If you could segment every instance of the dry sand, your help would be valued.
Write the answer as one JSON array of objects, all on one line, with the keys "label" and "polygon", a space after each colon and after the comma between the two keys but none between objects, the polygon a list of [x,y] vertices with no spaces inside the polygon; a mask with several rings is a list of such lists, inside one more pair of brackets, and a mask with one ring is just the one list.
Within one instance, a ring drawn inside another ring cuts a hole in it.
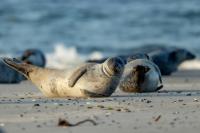
[{"label": "dry sand", "polygon": [[[173,76],[168,77],[164,77],[164,83],[165,87],[159,92],[153,93],[131,94],[123,93],[119,90],[112,95],[111,97],[107,98],[81,99],[48,99],[42,96],[42,95],[30,82],[26,81],[20,84],[8,85],[0,85],[0,133],[2,129],[7,133],[34,133],[55,132],[59,133],[61,132],[65,133],[69,132],[80,133],[91,132],[100,133],[104,132],[127,133],[142,133],[146,132],[151,133],[178,132],[176,133],[199,133],[200,129],[200,71],[183,71],[174,74]],[[95,121],[98,125],[94,125],[89,122],[73,127],[61,127],[57,126],[59,117],[73,123],[89,118]]]}]

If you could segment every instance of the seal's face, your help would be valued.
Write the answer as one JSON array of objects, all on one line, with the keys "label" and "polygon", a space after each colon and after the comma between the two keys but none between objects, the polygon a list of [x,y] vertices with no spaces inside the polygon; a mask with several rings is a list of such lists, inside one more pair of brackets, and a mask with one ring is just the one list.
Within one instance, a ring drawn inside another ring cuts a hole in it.
[{"label": "seal's face", "polygon": [[141,84],[144,83],[145,79],[145,77],[146,73],[151,69],[147,66],[137,65],[139,66],[134,67],[133,70],[132,74],[133,78],[133,82],[135,83],[136,87],[140,88]]},{"label": "seal's face", "polygon": [[169,60],[176,62],[178,64],[183,62],[183,61],[195,59],[195,55],[188,51],[184,49],[176,49],[176,50],[171,52],[169,56]]},{"label": "seal's face", "polygon": [[30,50],[26,50],[23,54],[21,58],[22,61],[26,63],[42,67],[44,67],[46,62],[44,54],[39,50],[35,49],[28,49]]},{"label": "seal's face", "polygon": [[122,82],[121,80],[120,87],[121,89],[126,92],[141,92],[143,91],[141,87],[142,85],[145,81],[146,72],[147,73],[148,73],[150,69],[148,66],[137,65],[136,67],[135,65],[129,75],[126,76]]},{"label": "seal's face", "polygon": [[122,59],[118,57],[114,58],[110,58],[105,61],[103,65],[103,71],[104,71],[106,75],[111,76],[122,74],[120,73],[122,72],[124,67],[124,63]]}]

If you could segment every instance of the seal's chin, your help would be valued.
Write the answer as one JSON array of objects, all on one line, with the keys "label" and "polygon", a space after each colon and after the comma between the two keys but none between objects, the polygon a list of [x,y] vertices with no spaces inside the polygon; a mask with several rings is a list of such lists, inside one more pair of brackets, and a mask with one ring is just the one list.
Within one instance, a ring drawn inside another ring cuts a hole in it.
[{"label": "seal's chin", "polygon": [[110,76],[117,75],[121,73],[124,67],[124,63],[122,59],[118,57],[113,57],[115,58],[110,58],[106,60],[103,64],[103,70],[106,75]]}]

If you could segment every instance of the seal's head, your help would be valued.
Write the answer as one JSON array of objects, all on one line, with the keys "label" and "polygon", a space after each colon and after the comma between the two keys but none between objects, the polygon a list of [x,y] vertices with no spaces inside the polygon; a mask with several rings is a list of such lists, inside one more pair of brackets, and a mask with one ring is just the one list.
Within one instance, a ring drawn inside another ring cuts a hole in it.
[{"label": "seal's head", "polygon": [[188,50],[179,48],[180,49],[177,49],[173,51],[172,50],[169,54],[169,59],[167,60],[174,62],[179,65],[181,63],[187,60],[190,60],[195,59],[196,56],[192,53],[189,51]]},{"label": "seal's head", "polygon": [[120,85],[120,87],[123,91],[128,92],[142,92],[143,89],[142,88],[143,83],[145,82],[146,75],[149,71],[151,69],[147,66],[139,65],[137,65],[133,67],[131,73],[130,71],[129,75],[127,75]]},{"label": "seal's head", "polygon": [[86,71],[85,72],[79,79],[76,84],[77,87],[79,87],[83,94],[88,97],[100,97],[105,96],[105,97],[109,96],[115,91],[118,84],[120,80],[122,73],[124,69],[124,65],[123,60],[119,57],[115,57],[111,58],[108,58],[105,62],[100,64],[98,63],[94,63],[90,66],[88,66]]},{"label": "seal's head", "polygon": [[145,59],[136,59],[136,60],[129,62],[125,67],[123,75],[120,82],[120,89],[124,91],[125,92],[152,92],[161,89],[160,85],[158,88],[159,81],[161,85],[162,83],[162,81],[160,72],[158,68],[152,61]]},{"label": "seal's head", "polygon": [[43,52],[37,49],[29,49],[25,51],[24,51],[21,57],[21,60],[26,63],[34,65],[41,67],[44,67],[46,63],[45,54],[44,56]]},{"label": "seal's head", "polygon": [[103,70],[106,75],[111,76],[122,74],[120,73],[123,71],[124,65],[125,64],[123,60],[119,57],[116,57],[112,58],[108,58],[103,64]]}]

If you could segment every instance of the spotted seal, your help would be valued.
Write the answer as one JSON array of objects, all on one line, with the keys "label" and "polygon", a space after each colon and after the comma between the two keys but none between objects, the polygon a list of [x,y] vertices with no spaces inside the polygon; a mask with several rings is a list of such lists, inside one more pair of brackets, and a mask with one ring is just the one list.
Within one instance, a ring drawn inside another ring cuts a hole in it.
[{"label": "spotted seal", "polygon": [[45,96],[50,97],[106,97],[111,95],[115,90],[118,84],[124,67],[124,63],[121,59],[116,57],[117,58],[111,58],[107,59],[104,63],[99,64],[95,63],[86,63],[81,65],[76,68],[63,70],[44,68],[38,67],[33,65],[22,63],[16,60],[8,58],[3,58],[3,61],[9,66],[17,71],[21,73],[36,85]]}]

